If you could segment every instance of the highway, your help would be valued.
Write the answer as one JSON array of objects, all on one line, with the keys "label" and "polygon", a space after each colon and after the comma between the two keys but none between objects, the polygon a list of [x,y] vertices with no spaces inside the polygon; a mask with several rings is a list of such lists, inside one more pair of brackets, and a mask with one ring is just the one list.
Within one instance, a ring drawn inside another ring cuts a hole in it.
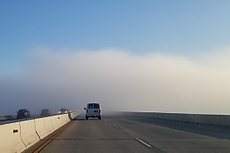
[{"label": "highway", "polygon": [[103,117],[102,120],[91,119],[89,120],[84,120],[82,116],[76,120],[74,120],[58,135],[54,139],[53,137],[46,146],[42,148],[41,153],[64,153],[62,152],[71,153],[230,153],[230,139],[211,137],[211,136],[194,133],[183,130],[178,130],[175,128],[169,128],[165,126],[162,126],[151,123],[145,123],[142,121],[128,119],[128,118],[119,116],[115,117]]}]

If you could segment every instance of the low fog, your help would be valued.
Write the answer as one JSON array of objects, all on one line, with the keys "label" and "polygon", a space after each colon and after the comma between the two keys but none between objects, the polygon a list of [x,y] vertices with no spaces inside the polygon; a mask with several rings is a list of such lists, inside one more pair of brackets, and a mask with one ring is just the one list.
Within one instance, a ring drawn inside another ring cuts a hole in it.
[{"label": "low fog", "polygon": [[50,109],[52,113],[56,113],[60,108],[67,108],[75,111],[82,112],[85,105],[89,102],[96,101],[101,103],[103,111],[114,111],[118,110],[129,111],[149,111],[172,112],[198,113],[221,114],[230,114],[230,50],[226,49],[200,55],[187,56],[179,55],[172,55],[165,53],[144,54],[140,55],[113,49],[90,51],[76,51],[58,52],[47,49],[40,49],[35,53],[30,53],[25,58],[23,72],[17,75],[0,77],[0,99],[1,105],[0,110],[0,114],[16,114],[16,111],[21,108],[27,108],[33,113],[38,113],[41,109],[46,108]]}]

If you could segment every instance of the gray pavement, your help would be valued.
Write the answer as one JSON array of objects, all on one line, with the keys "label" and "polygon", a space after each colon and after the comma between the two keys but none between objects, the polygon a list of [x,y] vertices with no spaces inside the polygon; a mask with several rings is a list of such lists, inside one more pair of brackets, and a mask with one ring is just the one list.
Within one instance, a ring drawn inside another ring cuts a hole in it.
[{"label": "gray pavement", "polygon": [[112,117],[113,118],[108,117],[101,120],[85,120],[81,119],[75,120],[58,136],[53,140],[42,151],[42,153],[111,153],[180,153],[230,153],[230,141],[227,139],[220,139],[216,138],[192,133],[173,129],[161,126],[125,119],[124,118]]},{"label": "gray pavement", "polygon": [[150,124],[164,126],[162,127],[167,127],[173,129],[199,134],[213,137],[223,139],[229,139],[230,141],[230,128],[228,127],[214,125],[200,124],[189,122],[179,122],[175,120],[168,120],[158,119],[151,116],[143,116],[134,113],[133,115],[128,115],[130,116],[124,115],[120,117],[136,121]]}]

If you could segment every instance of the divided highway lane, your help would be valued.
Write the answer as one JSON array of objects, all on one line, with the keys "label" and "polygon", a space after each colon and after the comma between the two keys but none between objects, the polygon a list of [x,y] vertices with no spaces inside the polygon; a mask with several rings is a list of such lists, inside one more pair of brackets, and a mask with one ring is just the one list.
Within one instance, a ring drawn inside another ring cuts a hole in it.
[{"label": "divided highway lane", "polygon": [[114,118],[104,118],[100,121],[101,120],[85,120],[81,119],[72,121],[72,123],[58,136],[51,141],[41,152],[44,153],[64,153],[62,152],[71,153],[123,153],[195,153],[230,153],[230,141],[223,139],[219,139],[177,130],[155,125],[113,117]]},{"label": "divided highway lane", "polygon": [[93,119],[91,120],[77,120],[73,121],[66,130],[57,137],[47,146],[40,153],[64,153],[62,152],[71,153],[126,153],[151,153],[154,151],[150,148],[145,146],[136,140],[133,136],[128,134],[123,130],[119,128],[112,122],[106,119],[98,120]]},{"label": "divided highway lane", "polygon": [[167,127],[173,129],[189,132],[193,133],[197,133],[197,134],[209,136],[222,139],[229,139],[230,141],[230,129],[229,127],[217,126],[212,125],[200,124],[185,122],[179,122],[175,120],[169,120],[159,119],[149,116],[143,116],[133,115],[125,116],[127,115],[121,117],[127,119],[145,123]]}]

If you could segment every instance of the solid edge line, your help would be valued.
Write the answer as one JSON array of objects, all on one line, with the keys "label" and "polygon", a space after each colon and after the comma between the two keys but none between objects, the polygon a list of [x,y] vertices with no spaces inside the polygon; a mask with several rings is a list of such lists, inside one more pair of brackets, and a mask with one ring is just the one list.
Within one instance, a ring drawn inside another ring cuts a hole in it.
[{"label": "solid edge line", "polygon": [[152,148],[152,146],[144,141],[138,138],[136,138],[137,141],[146,146],[150,148]]}]

